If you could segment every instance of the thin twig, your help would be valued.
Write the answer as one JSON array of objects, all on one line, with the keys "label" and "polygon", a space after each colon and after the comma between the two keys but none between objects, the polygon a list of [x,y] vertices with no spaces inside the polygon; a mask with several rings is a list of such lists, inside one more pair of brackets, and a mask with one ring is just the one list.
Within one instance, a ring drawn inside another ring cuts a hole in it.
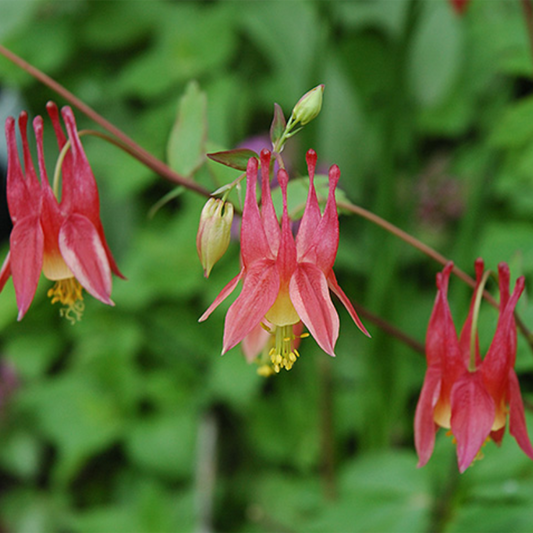
[{"label": "thin twig", "polygon": [[[345,210],[362,217],[381,227],[444,266],[451,261],[430,247],[394,225],[375,214],[359,206],[353,204],[342,202],[338,202],[338,207]],[[516,323],[521,332],[524,336],[530,347],[533,351],[533,335],[525,325],[515,310],[515,317]],[[452,271],[454,274],[467,284],[475,289],[476,281],[463,271],[454,265]],[[499,305],[493,297],[487,291],[483,291],[483,296],[492,306],[498,309]]]},{"label": "thin twig", "polygon": [[0,53],[8,59],[42,83],[47,86],[103,128],[119,139],[122,143],[130,148],[131,152],[137,159],[162,177],[172,182],[183,186],[190,190],[207,197],[210,197],[210,192],[199,184],[177,173],[134,141],[122,131],[104,118],[60,84],[50,77],[18,56],[14,53],[0,44]]}]

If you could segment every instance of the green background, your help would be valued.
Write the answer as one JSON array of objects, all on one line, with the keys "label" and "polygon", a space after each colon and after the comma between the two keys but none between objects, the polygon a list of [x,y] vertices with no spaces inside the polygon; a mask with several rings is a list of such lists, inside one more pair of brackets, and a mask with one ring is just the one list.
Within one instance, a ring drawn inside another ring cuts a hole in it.
[{"label": "green background", "polygon": [[[462,475],[457,474],[455,447],[441,429],[430,464],[419,470],[413,444],[413,415],[425,372],[425,358],[365,319],[373,339],[364,338],[340,307],[341,331],[334,360],[322,352],[311,337],[301,342],[299,361],[291,372],[265,380],[243,358],[239,346],[220,358],[225,303],[202,325],[196,320],[239,268],[237,241],[205,281],[196,254],[196,231],[204,198],[187,191],[149,217],[148,212],[173,186],[101,138],[82,138],[100,188],[103,224],[112,250],[128,281],[114,280],[112,309],[88,297],[83,321],[72,327],[45,298],[50,282],[43,278],[30,310],[19,324],[11,281],[0,296],[0,353],[3,363],[0,429],[0,529],[16,533],[65,532],[69,533],[219,531],[230,532],[530,532],[533,522],[533,465],[507,433],[501,449],[489,442],[484,457]],[[481,255],[493,271],[501,260],[509,263],[513,278],[533,275],[533,65],[521,3],[513,0],[473,0],[461,18],[446,0],[290,1],[90,1],[0,0],[0,42],[46,72],[174,169],[213,190],[239,175],[205,159],[205,152],[233,148],[251,136],[267,134],[276,101],[287,115],[302,94],[322,82],[326,84],[321,115],[288,143],[284,155],[293,177],[305,171],[305,150],[315,148],[323,169],[336,162],[342,170],[340,186],[347,198],[394,223],[435,248],[472,275],[474,260]],[[349,297],[422,343],[433,303],[438,264],[364,220],[344,214],[335,272]],[[44,114],[47,100],[67,103],[0,56],[0,81],[3,91],[14,91],[31,116]],[[533,401],[533,355],[520,337],[517,370],[525,400]],[[459,279],[451,279],[450,302],[458,326],[466,316],[471,292]],[[498,316],[488,305],[482,309],[480,328],[482,352],[487,350]],[[47,163],[52,170],[57,154],[49,120],[45,117]],[[533,328],[533,308],[526,293],[517,307],[526,324]],[[76,110],[79,129],[96,127]],[[533,416],[526,414],[533,435]]]}]

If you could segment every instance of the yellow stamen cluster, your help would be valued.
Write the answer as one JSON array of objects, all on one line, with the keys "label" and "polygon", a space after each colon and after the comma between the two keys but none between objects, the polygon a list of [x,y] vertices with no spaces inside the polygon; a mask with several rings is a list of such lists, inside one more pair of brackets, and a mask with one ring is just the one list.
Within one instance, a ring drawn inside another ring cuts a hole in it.
[{"label": "yellow stamen cluster", "polygon": [[64,306],[60,311],[60,315],[73,324],[81,319],[84,309],[83,295],[82,293],[83,289],[79,282],[73,277],[64,279],[57,280],[54,286],[47,292],[47,296],[51,298],[51,303],[54,304],[60,302]]},{"label": "yellow stamen cluster", "polygon": [[280,372],[282,368],[290,370],[300,355],[294,345],[294,341],[303,338],[308,337],[310,333],[303,333],[300,335],[295,335],[293,331],[294,325],[276,326],[270,327],[263,323],[261,325],[272,337],[260,356],[257,358],[256,362],[259,366],[257,372],[260,376],[267,377]]},{"label": "yellow stamen cluster", "polygon": [[307,336],[309,334],[303,334],[299,337],[295,336],[293,332],[293,325],[286,326],[276,327],[274,334],[275,336],[275,343],[269,352],[271,367],[275,373],[279,373],[282,368],[290,370],[300,355],[296,348],[293,347],[294,340]]}]

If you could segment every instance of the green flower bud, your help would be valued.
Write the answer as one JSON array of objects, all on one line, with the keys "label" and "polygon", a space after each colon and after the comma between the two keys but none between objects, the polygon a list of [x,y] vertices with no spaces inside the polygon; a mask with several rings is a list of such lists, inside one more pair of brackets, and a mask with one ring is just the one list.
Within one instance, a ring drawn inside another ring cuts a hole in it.
[{"label": "green flower bud", "polygon": [[295,123],[299,122],[303,126],[313,120],[320,112],[322,105],[322,100],[324,89],[324,83],[307,92],[296,104],[292,112],[292,116]]},{"label": "green flower bud", "polygon": [[206,279],[214,265],[224,254],[228,247],[230,239],[230,234],[234,211],[232,204],[217,198],[209,198],[202,211],[197,236],[197,250],[204,272]]}]

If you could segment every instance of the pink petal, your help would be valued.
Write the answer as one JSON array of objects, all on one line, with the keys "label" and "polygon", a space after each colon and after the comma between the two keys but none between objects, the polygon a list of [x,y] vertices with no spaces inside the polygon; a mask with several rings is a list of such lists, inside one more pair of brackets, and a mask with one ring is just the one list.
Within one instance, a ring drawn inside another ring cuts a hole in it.
[{"label": "pink petal", "polygon": [[287,201],[287,189],[289,177],[286,171],[282,169],[278,173],[278,181],[282,190],[283,205],[283,209],[281,229],[281,237],[277,260],[278,268],[282,285],[287,286],[296,267],[296,247],[290,226],[290,222],[288,214]]},{"label": "pink petal", "polygon": [[423,387],[417,404],[414,423],[414,427],[415,445],[419,459],[418,467],[424,466],[428,461],[431,456],[434,447],[436,430],[439,428],[434,421],[434,409],[439,397],[441,385],[441,373],[439,365],[431,365],[426,371]]},{"label": "pink petal", "polygon": [[442,370],[442,386],[441,395],[448,403],[452,387],[456,380],[467,368],[460,351],[454,324],[451,315],[447,299],[448,283],[453,264],[449,262],[437,277],[438,292],[426,335],[426,356],[429,366],[440,363]]},{"label": "pink petal", "polygon": [[330,169],[329,174],[329,191],[326,206],[321,220],[315,232],[312,246],[310,247],[305,255],[304,259],[313,262],[325,273],[329,272],[333,267],[338,249],[339,235],[339,226],[337,209],[336,204],[335,191],[340,175],[340,171],[337,165],[333,165]]},{"label": "pink petal", "polygon": [[293,275],[289,286],[290,298],[300,318],[322,349],[331,356],[335,356],[334,348],[339,332],[339,319],[330,297],[327,282],[324,274],[318,267],[310,263],[300,263]]},{"label": "pink petal", "polygon": [[352,304],[347,296],[339,285],[332,269],[327,276],[328,285],[330,289],[340,300],[347,310],[357,326],[363,333],[369,337],[371,337],[359,318]]},{"label": "pink petal", "polygon": [[112,283],[110,266],[108,262],[105,250],[96,229],[89,219],[82,215],[75,213],[67,218],[61,228],[59,235],[59,246],[63,259],[81,285],[94,297],[107,304],[114,305],[110,297]]},{"label": "pink petal", "polygon": [[241,255],[245,269],[255,261],[269,257],[273,257],[268,243],[256,199],[256,190],[257,170],[258,166],[257,159],[253,157],[249,159],[247,169],[247,180],[246,193],[241,226]]},{"label": "pink petal", "polygon": [[463,473],[470,465],[474,459],[489,435],[495,418],[495,407],[493,399],[484,386],[481,374],[477,372],[470,372],[466,371],[457,381],[453,387],[451,395],[451,430],[457,441],[457,451],[459,471]]},{"label": "pink petal", "polygon": [[525,281],[523,277],[517,279],[513,293],[509,299],[505,308],[500,314],[495,334],[491,345],[483,362],[482,369],[484,379],[488,389],[496,402],[498,404],[506,392],[509,372],[514,366],[516,354],[516,327],[514,317],[514,312],[517,302],[523,291]]},{"label": "pink petal", "polygon": [[244,275],[244,269],[224,287],[209,307],[197,321],[201,322],[205,321],[216,308],[231,294],[236,287],[238,283]]},{"label": "pink petal", "polygon": [[66,127],[69,139],[71,143],[71,153],[72,157],[71,162],[72,172],[67,172],[63,175],[62,198],[62,206],[68,212],[76,212],[81,214],[88,218],[95,227],[98,227],[100,219],[99,196],[95,178],[81,143],[77,130],[74,115],[70,107],[66,106],[62,108],[62,114]]},{"label": "pink petal", "polygon": [[21,219],[17,223],[13,228],[10,238],[10,262],[18,309],[19,309],[18,320],[21,320],[28,309],[34,297],[42,268],[44,241],[43,232],[38,217],[32,216]]},{"label": "pink petal", "polygon": [[241,294],[230,307],[226,316],[222,355],[237,344],[258,325],[277,298],[280,282],[278,270],[275,261],[265,259],[254,262],[251,267],[247,269]]},{"label": "pink petal", "polygon": [[261,326],[260,322],[258,325],[254,327],[250,333],[243,338],[241,345],[244,354],[248,363],[253,362],[261,353],[267,344],[272,335]]},{"label": "pink petal", "polygon": [[11,276],[11,268],[10,253],[8,253],[5,259],[1,269],[0,272],[0,292],[2,291],[7,281]]},{"label": "pink petal", "polygon": [[509,420],[509,424],[510,432],[516,440],[521,449],[533,460],[533,448],[528,436],[522,399],[518,379],[513,369],[511,369],[509,373]]},{"label": "pink petal", "polygon": [[271,153],[265,149],[260,153],[261,165],[261,183],[262,187],[261,200],[261,216],[267,239],[269,243],[272,255],[276,256],[278,252],[280,237],[280,229],[275,210],[271,197],[270,180],[270,167]]},{"label": "pink petal", "polygon": [[[50,101],[45,105],[52,122],[57,141],[60,152],[66,143],[66,138],[60,123],[58,107],[54,102]],[[68,150],[63,160],[62,167],[63,180],[69,183],[72,183],[72,151]]]},{"label": "pink petal", "polygon": [[299,259],[302,258],[314,242],[314,236],[321,220],[321,214],[314,184],[314,179],[317,157],[315,150],[308,150],[306,158],[308,168],[309,182],[309,189],[305,208],[296,239],[297,254]]},{"label": "pink petal", "polygon": [[[15,130],[15,122],[12,117],[8,117],[5,124],[5,129],[8,152],[7,191],[7,199],[11,218],[14,224],[20,219],[33,214],[37,214],[38,206],[34,200],[30,188],[33,182],[25,180],[20,161],[17,148],[17,142]],[[22,129],[22,125],[26,123],[22,117],[26,114],[21,115],[21,129],[24,137],[25,133]]]}]

